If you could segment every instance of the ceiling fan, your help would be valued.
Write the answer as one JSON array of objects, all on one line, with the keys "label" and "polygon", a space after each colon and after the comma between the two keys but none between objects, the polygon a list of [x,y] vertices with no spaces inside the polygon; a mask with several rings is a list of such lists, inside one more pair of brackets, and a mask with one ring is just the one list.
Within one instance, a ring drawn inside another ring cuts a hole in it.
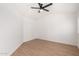
[{"label": "ceiling fan", "polygon": [[48,8],[46,7],[50,6],[54,3],[50,3],[44,6],[43,5],[45,4],[39,3],[38,4],[39,7],[30,7],[33,9],[39,9],[38,13],[39,11],[39,13],[44,10],[45,11],[49,12],[50,11],[44,8]]}]

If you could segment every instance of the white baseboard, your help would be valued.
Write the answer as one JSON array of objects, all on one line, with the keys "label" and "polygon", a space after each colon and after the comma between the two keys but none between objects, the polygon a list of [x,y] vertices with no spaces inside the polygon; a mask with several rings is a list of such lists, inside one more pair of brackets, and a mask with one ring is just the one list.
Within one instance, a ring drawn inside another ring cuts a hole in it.
[{"label": "white baseboard", "polygon": [[49,41],[49,38],[34,38],[36,39],[47,40],[48,41],[55,42],[68,45],[77,46],[76,44],[69,43],[61,41],[54,40],[50,39]]},{"label": "white baseboard", "polygon": [[23,43],[22,41],[21,43],[14,48],[11,52],[6,55],[11,56],[12,53],[16,51],[16,49],[20,47]]}]

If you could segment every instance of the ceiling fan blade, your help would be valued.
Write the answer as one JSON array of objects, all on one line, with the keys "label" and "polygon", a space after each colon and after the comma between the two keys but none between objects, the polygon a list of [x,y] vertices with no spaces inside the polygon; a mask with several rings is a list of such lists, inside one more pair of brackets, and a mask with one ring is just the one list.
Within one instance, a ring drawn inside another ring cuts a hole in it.
[{"label": "ceiling fan blade", "polygon": [[44,10],[48,12],[50,11],[46,9],[42,9]]},{"label": "ceiling fan blade", "polygon": [[53,4],[51,3],[46,5],[42,8],[45,8]]},{"label": "ceiling fan blade", "polygon": [[40,7],[41,10],[43,4],[39,3],[38,4]]},{"label": "ceiling fan blade", "polygon": [[41,4],[42,3],[38,3],[39,7]]},{"label": "ceiling fan blade", "polygon": [[33,9],[39,9],[41,8],[35,7],[30,7]]}]

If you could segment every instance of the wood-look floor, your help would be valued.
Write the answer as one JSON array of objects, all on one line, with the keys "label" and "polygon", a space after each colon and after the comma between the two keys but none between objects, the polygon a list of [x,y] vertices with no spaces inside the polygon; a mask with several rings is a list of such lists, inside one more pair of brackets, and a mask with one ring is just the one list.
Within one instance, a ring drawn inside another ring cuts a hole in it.
[{"label": "wood-look floor", "polygon": [[46,40],[34,39],[36,40],[32,40],[24,43],[11,55],[14,56],[79,56],[79,49],[77,47],[69,45],[67,45],[59,43],[47,41]]}]

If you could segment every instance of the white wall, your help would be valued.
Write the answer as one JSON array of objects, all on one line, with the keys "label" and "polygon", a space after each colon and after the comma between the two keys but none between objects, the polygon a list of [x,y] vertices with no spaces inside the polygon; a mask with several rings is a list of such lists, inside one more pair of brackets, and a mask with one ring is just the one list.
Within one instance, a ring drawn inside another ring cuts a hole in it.
[{"label": "white wall", "polygon": [[[78,10],[77,22],[77,32],[78,36],[77,34],[78,38],[77,36],[78,41],[77,39],[77,45],[79,49],[79,12]],[[78,5],[78,9],[79,11],[79,7]]]},{"label": "white wall", "polygon": [[77,26],[77,35],[78,33],[77,37],[78,35],[77,40],[77,45],[79,49],[79,17],[78,15]]},{"label": "white wall", "polygon": [[47,40],[52,41],[58,42],[66,44],[75,45],[77,45],[77,36],[76,38],[77,34],[77,4],[72,3],[68,4],[68,3],[63,4],[65,3],[60,4],[62,3],[55,3],[53,7],[52,6],[53,10],[52,11],[54,12],[50,12],[52,13],[48,15],[36,21],[35,20],[34,32],[33,32],[35,37],[38,38]]},{"label": "white wall", "polygon": [[35,18],[37,18],[39,17],[34,15],[36,15],[36,12],[32,11],[33,10],[29,7],[31,7],[32,3],[26,3],[28,4],[24,3],[19,3],[21,4],[17,4],[18,8],[18,13],[20,16],[21,18],[22,16],[22,21],[23,23],[22,28],[23,34],[22,32],[23,38],[23,42],[25,42],[33,39],[32,36],[33,38],[32,30],[32,26]]},{"label": "white wall", "polygon": [[14,52],[17,47],[22,43],[22,21],[21,17],[17,14],[17,8],[16,4],[0,4],[0,55],[9,55],[13,52]]},{"label": "white wall", "polygon": [[33,19],[32,19],[25,17],[24,16],[23,24],[24,22],[23,27],[23,41],[25,42],[33,39],[32,28],[33,23]]}]

